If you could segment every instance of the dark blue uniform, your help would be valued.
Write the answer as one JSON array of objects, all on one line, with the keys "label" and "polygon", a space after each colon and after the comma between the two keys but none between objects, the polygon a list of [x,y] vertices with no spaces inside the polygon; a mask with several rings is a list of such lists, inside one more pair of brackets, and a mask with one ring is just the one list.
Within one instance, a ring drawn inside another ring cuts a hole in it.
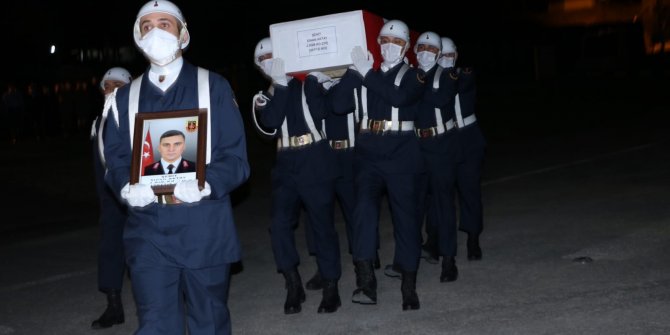
[{"label": "dark blue uniform", "polygon": [[353,113],[342,115],[334,114],[331,108],[329,116],[325,119],[325,127],[330,146],[336,156],[337,177],[335,181],[335,194],[339,203],[345,223],[345,228],[348,244],[348,252],[352,254],[353,234],[353,215],[356,203],[355,201],[354,182],[354,173],[353,169],[354,161],[355,133],[357,128],[357,122]]},{"label": "dark blue uniform", "polygon": [[123,245],[123,229],[127,218],[126,207],[104,181],[106,168],[101,157],[102,152],[99,149],[99,131],[102,117],[98,117],[94,123],[95,132],[92,138],[92,143],[96,189],[100,208],[100,237],[98,249],[98,289],[102,292],[108,293],[112,290],[121,290],[123,282],[123,277],[126,267]]},{"label": "dark blue uniform", "polygon": [[[442,68],[436,64],[425,75],[426,86],[423,96],[418,106],[419,110],[415,125],[425,163],[427,172],[422,179],[420,199],[420,213],[419,217],[421,222],[425,219],[426,230],[428,237],[427,244],[436,244],[424,246],[430,251],[438,254],[437,233],[438,225],[445,224],[447,215],[451,215],[446,209],[453,205],[446,204],[448,197],[446,185],[447,175],[445,167],[450,165],[448,152],[453,151],[454,120],[452,116],[456,82],[450,76],[449,71]],[[456,246],[450,243],[445,256],[455,256]]]},{"label": "dark blue uniform", "polygon": [[[315,241],[315,253],[320,274],[325,280],[338,281],[341,275],[339,243],[333,220],[334,194],[334,181],[336,176],[335,157],[323,135],[320,121],[325,117],[328,110],[327,101],[320,85],[314,77],[308,75],[304,84],[296,79],[289,80],[287,87],[274,84],[274,93],[260,113],[260,121],[263,127],[277,129],[278,146],[276,161],[272,171],[272,220],[270,230],[273,250],[278,271],[285,272],[296,268],[300,261],[295,244],[294,229],[297,225],[301,206],[303,206],[309,218]],[[303,88],[305,98],[303,102]]]},{"label": "dark blue uniform", "polygon": [[[350,112],[360,106],[360,117],[361,129],[357,135],[354,166],[356,199],[357,203],[354,215],[353,235],[354,240],[353,253],[354,261],[371,261],[375,260],[380,203],[385,191],[388,195],[394,228],[395,246],[395,264],[403,270],[413,272],[417,271],[419,262],[421,239],[420,227],[417,218],[417,182],[423,167],[418,140],[414,132],[413,122],[416,117],[416,104],[423,91],[423,84],[418,72],[402,62],[386,72],[378,71],[369,71],[363,79],[357,71],[348,70],[342,78],[339,84],[331,88],[334,111],[339,114]],[[400,71],[404,72],[398,83],[397,77]],[[355,89],[358,100],[353,94]]]},{"label": "dark blue uniform", "polygon": [[478,236],[483,230],[483,219],[481,193],[481,172],[485,152],[486,142],[475,116],[475,106],[476,94],[474,73],[469,69],[460,69],[444,69],[450,72],[449,78],[453,81],[454,92],[453,96],[454,100],[448,104],[447,119],[453,119],[456,128],[448,146],[446,165],[443,165],[445,180],[439,184],[442,189],[441,194],[447,194],[445,199],[439,199],[439,203],[445,206],[443,213],[446,217],[446,224],[438,226],[439,245],[440,255],[455,255],[457,242],[457,236],[456,211],[454,199],[455,193],[459,195],[460,219],[459,229],[473,236]]},{"label": "dark blue uniform", "polygon": [[[128,221],[124,235],[127,262],[130,268],[134,295],[138,311],[139,328],[136,334],[184,334],[184,308],[188,314],[188,334],[230,333],[231,327],[227,304],[230,264],[241,259],[240,242],[236,231],[229,194],[249,177],[243,122],[228,81],[216,73],[209,72],[211,141],[211,161],[206,165],[205,180],[211,185],[211,195],[196,203],[168,204],[152,203],[144,207],[130,207]],[[132,83],[117,90],[118,124],[111,120],[107,124],[105,153],[108,165],[107,182],[117,195],[129,180],[131,157],[128,114],[129,93]],[[143,75],[139,95],[139,112],[158,112],[199,108],[197,68],[185,61],[176,81],[165,93],[148,80],[148,71]]]}]

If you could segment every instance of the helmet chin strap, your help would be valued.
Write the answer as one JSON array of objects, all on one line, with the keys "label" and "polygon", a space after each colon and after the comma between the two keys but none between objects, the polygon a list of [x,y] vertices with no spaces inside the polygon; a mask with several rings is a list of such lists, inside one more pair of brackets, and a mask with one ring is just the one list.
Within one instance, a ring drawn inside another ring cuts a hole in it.
[{"label": "helmet chin strap", "polygon": [[179,42],[180,52],[188,46],[190,41],[190,35],[189,35],[185,25],[181,27],[179,37]]}]

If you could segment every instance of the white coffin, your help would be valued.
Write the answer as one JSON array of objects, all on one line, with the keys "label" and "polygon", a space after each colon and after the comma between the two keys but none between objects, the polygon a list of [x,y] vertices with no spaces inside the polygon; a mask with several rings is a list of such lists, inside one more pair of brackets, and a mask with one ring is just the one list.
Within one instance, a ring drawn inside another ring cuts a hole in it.
[{"label": "white coffin", "polygon": [[[270,25],[270,35],[272,42],[273,57],[284,59],[286,72],[292,75],[306,74],[312,71],[322,71],[334,77],[340,76],[348,66],[352,64],[350,54],[354,46],[361,45],[364,50],[368,49],[368,41],[375,39],[383,22],[382,18],[362,10],[346,12],[274,24]],[[372,35],[367,37],[366,33]]]}]

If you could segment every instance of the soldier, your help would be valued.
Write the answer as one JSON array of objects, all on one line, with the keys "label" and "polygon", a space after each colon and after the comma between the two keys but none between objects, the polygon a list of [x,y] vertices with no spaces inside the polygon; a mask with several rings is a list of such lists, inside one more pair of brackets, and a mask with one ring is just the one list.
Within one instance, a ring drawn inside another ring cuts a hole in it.
[{"label": "soldier", "polygon": [[321,313],[333,313],[341,306],[338,285],[341,274],[339,243],[333,219],[335,169],[335,157],[323,132],[321,121],[326,117],[329,109],[322,83],[331,79],[321,73],[312,73],[305,78],[304,82],[287,76],[282,58],[273,58],[270,38],[264,38],[256,45],[254,62],[272,81],[271,92],[261,92],[254,97],[254,120],[261,120],[257,127],[260,132],[277,136],[277,156],[272,172],[272,221],[270,229],[273,251],[278,272],[282,273],[286,283],[287,295],[284,306],[284,314],[299,313],[306,298],[301,278],[298,270],[299,256],[295,245],[294,228],[298,225],[300,209],[304,206],[310,225],[308,233],[313,234],[318,268],[318,272],[322,278],[322,299],[317,311]]},{"label": "soldier", "polygon": [[[227,304],[231,264],[240,260],[241,249],[234,221],[230,197],[230,193],[247,179],[249,175],[243,122],[229,82],[220,75],[195,66],[184,60],[182,53],[191,40],[183,14],[176,5],[166,0],[149,1],[140,9],[133,27],[135,42],[150,63],[144,74],[119,90],[108,99],[114,121],[106,125],[105,148],[108,170],[105,181],[128,205],[128,219],[124,233],[124,244],[138,313],[139,327],[134,334],[231,334],[230,316]],[[204,186],[201,190],[196,179],[179,181],[174,188],[176,203],[160,204],[149,185],[138,183],[129,185],[135,113],[176,112],[186,109],[207,109],[207,129]]]},{"label": "soldier", "polygon": [[388,194],[394,228],[395,246],[394,262],[401,273],[402,279],[401,289],[403,310],[419,309],[420,305],[416,289],[416,279],[421,247],[421,233],[418,219],[418,182],[423,166],[418,140],[414,132],[414,120],[416,116],[416,105],[423,91],[423,80],[420,74],[403,61],[410,42],[408,27],[403,21],[391,20],[384,24],[378,36],[383,58],[380,70],[373,70],[373,59],[367,50],[355,46],[351,53],[353,65],[331,90],[334,112],[340,114],[346,114],[360,107],[359,112],[360,129],[356,137],[355,168],[356,207],[354,214],[353,236],[354,240],[353,255],[356,274],[357,289],[353,292],[352,301],[361,304],[377,304],[377,284],[373,266],[376,253],[376,241],[379,222],[379,206],[384,193]]},{"label": "soldier", "polygon": [[[353,250],[353,215],[355,207],[354,168],[354,155],[356,131],[359,127],[358,111],[352,111],[344,115],[336,114],[329,107],[329,113],[323,121],[322,128],[328,138],[329,144],[335,155],[338,174],[335,183],[335,193],[341,209],[345,224],[345,228],[348,244],[348,251],[351,256]],[[322,288],[322,279],[318,270],[311,279],[307,281],[306,286],[307,290],[317,290]],[[310,253],[313,253],[316,247],[308,228],[307,242]],[[374,266],[375,270],[380,268],[380,261],[378,251],[375,256]],[[339,79],[329,81],[325,81],[324,85],[328,89],[339,81]],[[379,240],[377,235],[377,250],[379,247]],[[309,226],[309,221],[305,221],[307,229]]]},{"label": "soldier", "polygon": [[[427,83],[423,98],[419,105],[419,111],[416,126],[428,172],[428,176],[425,190],[427,194],[424,198],[427,210],[426,227],[427,239],[423,249],[425,259],[431,263],[439,261],[439,255],[443,255],[442,266],[442,272],[440,278],[441,282],[455,281],[458,276],[458,270],[455,263],[456,250],[455,245],[450,244],[445,248],[438,248],[437,232],[440,226],[443,231],[447,223],[447,217],[454,214],[446,209],[453,207],[453,198],[448,195],[454,190],[448,190],[446,186],[449,175],[446,168],[452,166],[449,153],[453,151],[455,122],[450,113],[449,104],[453,106],[455,93],[455,82],[448,72],[436,63],[441,54],[442,46],[441,38],[435,32],[425,32],[419,36],[415,48],[419,68],[424,71]],[[424,216],[419,216],[422,221]]]},{"label": "soldier", "polygon": [[[93,153],[96,189],[100,207],[99,221],[100,225],[100,237],[98,249],[98,290],[106,294],[107,298],[107,307],[101,316],[92,322],[92,329],[108,328],[116,324],[124,323],[124,312],[121,297],[121,292],[126,265],[124,257],[123,242],[123,229],[127,217],[126,206],[120,202],[110,187],[106,185],[104,180],[105,172],[104,146],[103,139],[106,118],[98,116],[93,123],[91,134]],[[130,74],[126,69],[119,67],[114,67],[106,71],[100,83],[100,88],[105,97],[109,96],[116,89],[128,84],[132,79]]]},{"label": "soldier", "polygon": [[[476,91],[474,73],[471,68],[454,67],[458,56],[455,45],[451,39],[442,37],[442,55],[437,62],[448,72],[454,88],[452,93],[453,99],[448,105],[446,119],[453,120],[455,129],[447,153],[448,157],[444,172],[447,177],[443,186],[448,198],[439,202],[445,205],[444,209],[445,221],[440,223],[438,228],[439,253],[444,256],[455,255],[457,240],[456,208],[454,196],[458,194],[458,208],[460,221],[458,225],[458,229],[467,233],[467,260],[481,260],[482,252],[479,242],[479,237],[483,228],[483,220],[481,190],[481,174],[486,145],[485,139],[478,124],[475,112]],[[446,266],[443,261],[443,277]]]}]

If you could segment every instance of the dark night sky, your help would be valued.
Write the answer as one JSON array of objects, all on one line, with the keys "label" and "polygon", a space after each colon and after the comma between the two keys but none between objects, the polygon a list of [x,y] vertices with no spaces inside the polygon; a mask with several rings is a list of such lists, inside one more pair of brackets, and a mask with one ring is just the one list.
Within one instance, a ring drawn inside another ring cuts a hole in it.
[{"label": "dark night sky", "polygon": [[[438,11],[425,6],[391,6],[382,2],[338,1],[313,1],[310,5],[292,4],[264,4],[253,1],[220,2],[203,4],[195,1],[175,1],[185,15],[192,38],[186,58],[196,64],[215,69],[237,64],[244,66],[251,64],[253,49],[259,39],[268,35],[268,25],[275,23],[360,9],[364,9],[388,19],[399,19],[405,21],[412,30],[419,32],[432,30],[455,39],[463,58],[467,59],[468,50],[480,52],[487,48],[487,42],[505,37],[500,35],[504,27],[508,27],[516,21],[510,14],[526,8],[525,1],[515,1],[516,5],[496,8],[489,5],[487,11],[481,12],[484,1],[457,2],[449,1],[440,3],[449,10]],[[120,0],[107,2],[93,1],[68,1],[66,6],[63,2],[40,0],[24,0],[7,4],[8,8],[2,15],[2,30],[9,33],[9,62],[5,63],[6,73],[17,75],[33,72],[35,68],[59,67],[64,62],[50,60],[47,52],[51,43],[57,43],[60,52],[79,47],[134,46],[132,38],[132,25],[143,0]],[[135,64],[127,64],[133,71],[141,71],[145,63],[141,60]],[[98,66],[107,67],[107,63]]]},{"label": "dark night sky", "polygon": [[[481,0],[440,2],[443,10],[432,8],[436,3],[415,2],[414,6],[392,6],[381,1],[314,1],[307,5],[301,2],[287,4],[283,2],[233,1],[203,2],[175,0],[185,16],[191,36],[191,42],[184,58],[195,64],[220,73],[232,80],[248,81],[251,87],[264,80],[253,66],[253,47],[262,38],[269,35],[269,24],[362,9],[388,19],[404,20],[412,30],[418,33],[430,30],[452,38],[458,47],[460,66],[474,66],[480,78],[536,80],[539,70],[550,75],[571,76],[604,71],[614,72],[621,68],[632,73],[649,64],[649,59],[644,59],[641,29],[630,23],[614,25],[596,25],[550,28],[530,19],[532,15],[546,13],[550,0],[515,0],[494,2]],[[43,0],[22,0],[5,4],[6,9],[0,12],[0,27],[7,38],[2,46],[7,60],[0,63],[0,84],[9,81],[25,82],[33,80],[50,82],[71,79],[98,77],[110,66],[124,66],[137,76],[148,64],[137,51],[132,38],[132,28],[138,11],[146,0],[86,1],[79,0],[66,2]],[[125,46],[135,58],[120,64],[118,58],[92,62],[78,62],[76,54],[67,54],[72,50],[87,49],[114,50]],[[57,43],[57,55],[48,55],[49,45]],[[637,0],[610,0],[609,2],[635,3]]]}]

